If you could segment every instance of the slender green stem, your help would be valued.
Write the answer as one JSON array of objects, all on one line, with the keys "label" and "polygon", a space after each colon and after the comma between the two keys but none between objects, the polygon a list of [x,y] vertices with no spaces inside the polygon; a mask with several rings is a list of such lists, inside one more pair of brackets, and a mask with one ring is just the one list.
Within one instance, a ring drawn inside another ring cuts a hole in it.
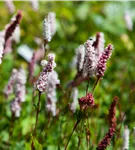
[{"label": "slender green stem", "polygon": [[92,92],[93,93],[98,83],[101,78],[102,77],[97,77],[97,79],[94,85]]},{"label": "slender green stem", "polygon": [[86,95],[87,95],[89,87],[90,82],[90,78],[89,78],[86,88]]},{"label": "slender green stem", "polygon": [[79,137],[78,143],[77,150],[79,150],[81,143],[81,137]]},{"label": "slender green stem", "polygon": [[77,119],[77,122],[76,122],[72,131],[70,135],[67,143],[64,150],[67,150],[68,145],[72,136],[74,132],[81,120],[81,117],[78,121]]},{"label": "slender green stem", "polygon": [[40,110],[40,106],[41,96],[41,92],[39,92],[39,94],[37,106],[36,117],[36,121],[34,131],[34,136],[36,136],[36,133],[38,121],[38,117]]}]

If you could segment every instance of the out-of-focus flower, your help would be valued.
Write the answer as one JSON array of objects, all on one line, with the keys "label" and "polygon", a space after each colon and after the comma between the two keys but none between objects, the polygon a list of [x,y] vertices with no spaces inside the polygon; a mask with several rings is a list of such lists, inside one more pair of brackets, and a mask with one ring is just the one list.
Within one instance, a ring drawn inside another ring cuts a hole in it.
[{"label": "out-of-focus flower", "polygon": [[19,117],[20,115],[21,107],[17,100],[16,99],[12,101],[10,105],[11,111],[14,116],[15,114],[15,117]]},{"label": "out-of-focus flower", "polygon": [[85,52],[85,47],[82,45],[80,45],[76,50],[76,64],[78,72],[82,71],[84,62]]},{"label": "out-of-focus flower", "polygon": [[11,14],[15,12],[15,6],[12,0],[5,0],[5,4],[7,7],[10,14],[11,12]]},{"label": "out-of-focus flower", "polygon": [[125,126],[123,136],[123,146],[122,150],[128,150],[129,148],[129,137],[130,131],[127,126]]},{"label": "out-of-focus flower", "polygon": [[102,55],[99,60],[97,64],[97,69],[96,74],[99,78],[100,77],[104,76],[104,73],[106,69],[106,63],[107,61],[110,57],[112,53],[113,47],[111,44],[107,46],[102,54]]},{"label": "out-of-focus flower", "polygon": [[84,110],[88,108],[88,107],[92,107],[94,104],[94,98],[92,94],[90,93],[88,93],[85,97],[79,98],[79,103],[81,110]]},{"label": "out-of-focus flower", "polygon": [[53,35],[55,34],[56,30],[56,16],[54,12],[52,12],[48,13],[48,14],[45,18],[43,22],[43,36],[45,43],[47,43],[51,41]]},{"label": "out-of-focus flower", "polygon": [[11,19],[11,23],[6,26],[5,29],[5,44],[7,41],[12,35],[18,25],[18,23],[19,25],[22,18],[22,12],[20,11],[18,11],[17,15],[16,15],[12,18]]},{"label": "out-of-focus flower", "polygon": [[53,116],[56,116],[57,112],[56,111],[56,103],[48,99],[47,98],[46,106],[47,110],[52,113]]},{"label": "out-of-focus flower", "polygon": [[20,31],[19,24],[22,17],[22,12],[20,11],[18,11],[17,15],[16,15],[11,18],[11,22],[5,26],[5,29],[1,32],[0,33],[0,65],[2,61],[2,54],[4,54],[8,53],[12,51],[12,40],[17,41],[15,42],[19,42],[20,38]]},{"label": "out-of-focus flower", "polygon": [[8,82],[8,83],[4,89],[4,93],[7,98],[9,95],[13,93],[13,87],[16,79],[17,73],[17,69],[13,69],[12,72],[12,73]]},{"label": "out-of-focus flower", "polygon": [[55,59],[55,55],[53,54],[49,54],[48,57],[48,61],[47,65],[43,68],[43,70],[40,75],[38,79],[36,84],[37,88],[40,92],[45,92],[47,87],[48,77],[49,73],[51,73],[56,66]]},{"label": "out-of-focus flower", "polygon": [[15,91],[16,97],[19,103],[26,101],[25,100],[26,90],[25,85],[23,85],[18,83],[16,84],[15,85]]},{"label": "out-of-focus flower", "polygon": [[71,109],[73,113],[75,113],[78,103],[78,90],[75,86],[72,90],[71,97],[73,101],[72,102],[70,106],[70,110]]},{"label": "out-of-focus flower", "polygon": [[52,112],[52,115],[55,116],[56,114],[56,104],[57,100],[56,93],[56,85],[59,84],[60,84],[60,82],[58,78],[58,74],[54,71],[53,71],[48,75],[48,79],[46,91],[47,102],[46,103],[46,107],[49,112]]},{"label": "out-of-focus flower", "polygon": [[51,29],[50,18],[48,16],[44,19],[43,24],[43,37],[46,43],[50,42],[52,38],[51,33]]},{"label": "out-of-focus flower", "polygon": [[127,29],[131,31],[133,30],[133,24],[132,20],[131,15],[127,10],[124,15],[124,17]]},{"label": "out-of-focus flower", "polygon": [[10,94],[14,92],[15,97],[13,101],[11,103],[11,112],[17,117],[21,116],[20,115],[21,107],[21,103],[25,101],[25,95],[26,91],[25,87],[26,81],[26,76],[25,72],[21,67],[19,70],[15,69],[13,69],[12,73],[7,85],[4,90],[5,97],[6,96],[8,97]]},{"label": "out-of-focus flower", "polygon": [[48,17],[50,20],[51,34],[52,37],[56,32],[56,14],[54,12],[50,12],[49,14],[48,12]]},{"label": "out-of-focus flower", "polygon": [[85,56],[84,60],[83,73],[85,75],[94,76],[95,75],[96,67],[96,60],[94,47],[92,45],[93,43],[89,40],[87,40],[85,44]]},{"label": "out-of-focus flower", "polygon": [[39,8],[39,4],[38,0],[31,0],[31,5],[34,11],[37,11]]},{"label": "out-of-focus flower", "polygon": [[25,70],[21,68],[20,68],[17,75],[16,82],[23,85],[26,83],[26,77]]},{"label": "out-of-focus flower", "polygon": [[18,103],[19,101],[20,103],[25,101],[25,97],[26,91],[25,87],[26,81],[26,75],[24,69],[20,68],[17,73],[16,81],[15,88],[15,92],[16,98],[18,99]]}]

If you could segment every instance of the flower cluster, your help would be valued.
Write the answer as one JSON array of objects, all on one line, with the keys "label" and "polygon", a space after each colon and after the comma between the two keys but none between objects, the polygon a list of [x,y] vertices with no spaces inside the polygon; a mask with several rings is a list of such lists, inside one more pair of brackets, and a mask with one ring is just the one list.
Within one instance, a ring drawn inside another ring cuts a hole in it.
[{"label": "flower cluster", "polygon": [[104,38],[104,34],[99,32],[96,34],[96,38],[91,39],[86,41],[84,45],[85,46],[79,46],[76,51],[76,57],[77,71],[80,72],[82,71],[84,77],[87,76],[95,76],[101,77],[103,76],[106,69],[106,63],[109,58],[110,58],[113,48],[113,46],[111,44],[104,48],[104,42],[105,42]]},{"label": "flower cluster", "polygon": [[105,150],[106,149],[108,145],[110,145],[111,138],[112,138],[115,133],[116,127],[116,116],[115,118],[116,112],[116,105],[118,102],[118,98],[116,97],[115,96],[111,105],[110,104],[109,115],[110,127],[108,132],[100,143],[99,143],[97,148],[95,149],[100,150]]},{"label": "flower cluster", "polygon": [[48,57],[48,62],[44,65],[46,66],[42,66],[44,67],[43,70],[40,75],[38,79],[36,84],[37,88],[41,93],[46,91],[47,86],[48,78],[49,73],[51,73],[55,67],[56,66],[55,59],[55,55],[53,54],[49,54]]},{"label": "flower cluster", "polygon": [[79,98],[79,103],[81,110],[84,110],[88,108],[89,107],[93,106],[94,104],[94,98],[92,94],[90,93],[88,93],[85,97]]},{"label": "flower cluster", "polygon": [[46,93],[46,107],[48,111],[52,113],[53,116],[56,116],[57,112],[56,114],[56,104],[57,100],[56,95],[56,85],[60,83],[59,79],[58,78],[58,74],[54,71],[55,65],[56,67],[55,59],[55,55],[53,54],[49,54],[48,57],[48,61],[44,60],[41,61],[41,64],[43,68],[43,70],[40,75],[37,81],[36,86],[38,90],[42,93]]},{"label": "flower cluster", "polygon": [[50,42],[52,38],[52,37],[55,33],[56,31],[56,27],[55,14],[56,13],[52,12],[48,14],[47,17],[46,16],[43,22],[43,37],[46,43]]},{"label": "flower cluster", "polygon": [[15,97],[11,103],[11,110],[13,114],[17,117],[21,116],[20,115],[21,107],[21,103],[25,101],[25,97],[26,89],[25,90],[26,78],[25,72],[21,67],[19,70],[15,69],[13,69],[12,73],[7,85],[6,86],[4,90],[4,93],[7,98],[10,94],[14,93]]},{"label": "flower cluster", "polygon": [[129,148],[129,137],[130,131],[126,125],[124,130],[123,137],[123,148],[121,149],[125,150],[128,150]]}]

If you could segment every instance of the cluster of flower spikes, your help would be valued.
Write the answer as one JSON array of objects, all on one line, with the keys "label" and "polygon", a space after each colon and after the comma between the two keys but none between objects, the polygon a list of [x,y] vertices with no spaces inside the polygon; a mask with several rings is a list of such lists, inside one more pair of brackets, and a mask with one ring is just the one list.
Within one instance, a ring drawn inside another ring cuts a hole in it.
[{"label": "cluster of flower spikes", "polygon": [[109,114],[109,119],[110,127],[108,132],[105,136],[102,141],[99,142],[101,143],[99,143],[97,148],[95,149],[100,150],[105,150],[106,149],[109,144],[110,146],[110,142],[115,133],[116,129],[116,116],[115,118],[116,112],[116,105],[118,102],[118,97],[114,97],[112,104],[110,105]]},{"label": "cluster of flower spikes", "polygon": [[15,69],[13,69],[12,73],[7,85],[6,86],[4,90],[4,93],[7,98],[10,94],[14,93],[15,97],[11,103],[11,111],[14,116],[19,117],[20,115],[21,107],[21,103],[25,101],[25,97],[26,91],[25,87],[26,81],[26,76],[25,72],[21,67],[19,70]]},{"label": "cluster of flower spikes", "polygon": [[91,107],[94,105],[94,98],[92,94],[91,93],[87,93],[85,97],[79,98],[79,102],[80,108],[82,110],[88,109],[86,108]]},{"label": "cluster of flower spikes", "polygon": [[106,65],[107,61],[110,57],[112,53],[113,47],[110,43],[105,49],[104,46],[104,38],[103,33],[97,33],[96,39],[95,41],[93,40],[87,40],[84,45],[85,47],[85,54],[83,68],[83,73],[84,75],[95,76],[95,75],[99,77],[105,76],[104,75],[104,73],[106,69]]},{"label": "cluster of flower spikes", "polygon": [[42,60],[43,65],[42,63],[43,69],[37,81],[36,86],[38,90],[42,93],[45,93],[46,91],[48,79],[49,72],[50,74],[56,66],[55,59],[55,55],[51,53],[52,54],[48,54],[48,62],[46,61],[44,61],[44,64]]}]

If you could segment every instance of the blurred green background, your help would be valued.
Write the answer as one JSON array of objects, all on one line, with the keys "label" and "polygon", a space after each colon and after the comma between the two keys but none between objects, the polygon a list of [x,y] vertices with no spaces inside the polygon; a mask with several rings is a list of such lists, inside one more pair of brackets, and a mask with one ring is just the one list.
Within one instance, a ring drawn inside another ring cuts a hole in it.
[{"label": "blurred green background", "polygon": [[[16,1],[14,2],[16,10],[23,10],[23,18],[20,25],[21,29],[21,38],[20,43],[13,45],[13,52],[4,56],[2,64],[0,66],[0,144],[0,149],[6,149],[17,150],[30,149],[31,135],[35,120],[35,110],[32,101],[32,85],[27,84],[27,91],[26,102],[23,103],[22,108],[21,116],[15,120],[12,138],[9,133],[11,129],[11,121],[10,102],[12,98],[4,99],[3,90],[10,76],[12,69],[23,66],[28,74],[28,63],[18,55],[16,51],[18,46],[25,44],[34,50],[36,50],[39,46],[35,43],[34,38],[38,37],[42,39],[42,22],[45,16],[50,12],[55,12],[57,20],[57,31],[49,45],[50,47],[50,51],[56,54],[57,71],[61,82],[61,86],[65,89],[68,82],[73,79],[76,73],[76,69],[70,65],[75,54],[75,50],[79,45],[84,43],[90,36],[95,36],[97,32],[103,32],[106,40],[105,46],[110,43],[113,44],[114,48],[113,54],[107,65],[107,69],[103,80],[101,80],[96,89],[94,95],[97,108],[88,111],[90,127],[89,125],[90,137],[90,149],[95,149],[98,143],[108,131],[108,123],[107,118],[109,105],[111,104],[112,100],[116,94],[119,98],[119,107],[117,107],[117,114],[118,122],[117,131],[122,124],[122,127],[117,141],[116,139],[118,134],[113,138],[112,143],[108,148],[108,150],[114,150],[112,149],[120,150],[122,146],[122,136],[124,125],[128,125],[130,132],[130,150],[134,150],[135,144],[135,138],[133,134],[133,128],[135,125],[135,107],[134,103],[135,99],[135,49],[134,45],[135,37],[135,2],[130,1],[124,2],[99,2],[93,1],[89,2],[83,1],[60,1],[50,2],[40,1],[38,11],[34,11],[31,6],[30,2],[26,1]],[[66,142],[73,128],[73,126],[76,120],[76,114],[72,114],[67,107],[65,108],[66,104],[71,102],[71,98],[68,102],[63,95],[62,91],[58,88],[58,100],[57,105],[58,109],[64,109],[64,111],[54,118],[49,116],[48,115],[45,110],[45,97],[42,95],[42,102],[41,111],[39,117],[36,146],[38,150],[42,149],[49,150],[63,149]],[[79,127],[73,135],[68,148],[71,149],[77,149],[78,135],[82,138],[80,149],[87,149],[86,144],[85,126],[83,124],[83,128]],[[9,13],[7,7],[5,6],[5,2],[0,1],[0,30],[3,30],[5,25],[10,22],[10,18],[14,15]],[[133,23],[133,31],[128,30],[124,19],[124,15],[126,11],[130,12]],[[85,93],[86,82],[79,86],[79,97],[83,96]],[[125,112],[125,119],[121,124],[120,117],[121,112]],[[39,73],[40,67],[39,63],[35,71]],[[93,78],[90,84],[93,84],[94,80]],[[51,124],[48,123],[51,117]]]}]

